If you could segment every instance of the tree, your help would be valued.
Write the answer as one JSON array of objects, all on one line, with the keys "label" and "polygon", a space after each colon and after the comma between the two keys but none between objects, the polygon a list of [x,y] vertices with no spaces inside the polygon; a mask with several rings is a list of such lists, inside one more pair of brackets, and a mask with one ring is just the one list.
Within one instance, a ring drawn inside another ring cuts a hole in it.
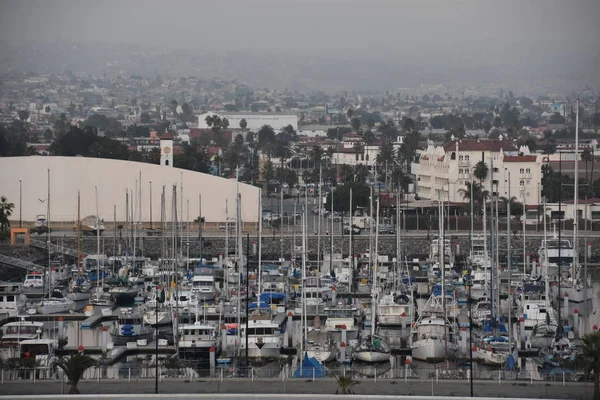
[{"label": "tree", "polygon": [[492,127],[491,123],[489,121],[485,120],[482,124],[482,127],[486,134],[487,135],[490,131]]},{"label": "tree", "polygon": [[322,147],[318,145],[315,145],[310,151],[310,156],[313,160],[313,164],[315,168],[319,165],[320,165],[324,154]]},{"label": "tree", "polygon": [[264,163],[262,174],[263,172],[263,177],[267,182],[271,181],[274,177],[275,174],[273,164],[269,159],[265,164]]},{"label": "tree", "polygon": [[549,117],[548,122],[550,124],[556,125],[565,124],[565,118],[557,112],[555,113]]},{"label": "tree", "polygon": [[140,122],[146,124],[151,122],[149,113],[145,112],[142,112],[140,116]]},{"label": "tree", "polygon": [[587,374],[592,373],[594,381],[594,389],[593,400],[600,400],[600,331],[596,331],[585,335],[582,338],[581,352],[576,359],[577,362]]},{"label": "tree", "polygon": [[336,392],[336,394],[354,394],[354,392],[353,387],[361,382],[358,381],[353,379],[354,378],[350,375],[346,375],[348,376],[336,376],[336,380],[338,384],[338,388]]},{"label": "tree", "polygon": [[0,239],[8,236],[10,228],[9,218],[12,214],[14,207],[14,203],[9,203],[5,196],[0,196]]},{"label": "tree", "polygon": [[239,124],[240,128],[243,130],[245,130],[247,126],[247,122],[246,119],[242,119]]},{"label": "tree", "polygon": [[29,118],[30,114],[29,111],[25,110],[21,110],[17,112],[20,120],[24,122],[25,121]]},{"label": "tree", "polygon": [[61,369],[67,377],[69,382],[70,388],[69,394],[78,394],[80,393],[77,387],[86,370],[96,365],[96,360],[88,356],[81,353],[77,353],[67,358],[61,358],[56,365]]},{"label": "tree", "polygon": [[391,142],[384,142],[379,148],[378,154],[376,155],[376,159],[377,163],[382,165],[388,163],[391,168],[396,155],[395,150]]},{"label": "tree", "polygon": [[479,215],[482,211],[486,201],[489,197],[489,192],[483,189],[482,185],[476,182],[466,182],[466,189],[459,189],[458,192],[463,198],[463,199],[468,201],[469,205],[468,211],[471,212],[471,197],[473,200],[472,208],[474,215]]},{"label": "tree", "polygon": [[474,175],[479,181],[482,186],[483,182],[487,177],[489,172],[489,168],[486,163],[482,160],[478,162],[477,163],[474,168]]},{"label": "tree", "polygon": [[593,157],[592,153],[589,147],[586,147],[581,153],[580,157],[582,161],[592,161]]},{"label": "tree", "polygon": [[502,119],[499,117],[495,117],[492,124],[494,128],[501,128],[502,126]]},{"label": "tree", "polygon": [[519,202],[518,202],[517,198],[513,196],[509,200],[507,197],[501,196],[499,199],[502,204],[503,204],[506,211],[507,211],[507,207],[510,202],[511,216],[521,216],[523,213],[523,204]]},{"label": "tree", "polygon": [[360,131],[361,127],[361,122],[360,118],[354,117],[351,121],[352,129],[356,132],[358,133]]}]

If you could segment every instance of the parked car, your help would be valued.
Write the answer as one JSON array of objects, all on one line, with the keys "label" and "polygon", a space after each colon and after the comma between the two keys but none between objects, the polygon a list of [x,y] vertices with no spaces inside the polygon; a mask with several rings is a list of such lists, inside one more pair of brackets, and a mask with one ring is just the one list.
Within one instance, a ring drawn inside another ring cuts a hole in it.
[{"label": "parked car", "polygon": [[[360,235],[362,231],[363,230],[359,227],[354,225],[352,227],[352,234],[355,235]],[[351,233],[350,226],[347,224],[345,224],[343,230],[344,234],[349,234]]]},{"label": "parked car", "polygon": [[380,225],[379,228],[379,234],[386,235],[392,235],[396,233],[395,227],[390,225],[386,225],[384,226]]}]

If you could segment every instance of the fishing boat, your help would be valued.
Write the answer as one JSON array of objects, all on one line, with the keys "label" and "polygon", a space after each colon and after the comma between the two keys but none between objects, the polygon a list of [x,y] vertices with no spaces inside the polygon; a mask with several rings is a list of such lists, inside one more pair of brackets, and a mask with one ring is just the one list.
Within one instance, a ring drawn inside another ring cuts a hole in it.
[{"label": "fishing boat", "polygon": [[491,333],[476,340],[474,345],[476,348],[476,356],[478,360],[485,364],[494,365],[504,365],[507,361],[509,355],[513,354],[517,347],[516,342],[512,339],[512,343],[506,333],[499,333],[493,334]]},{"label": "fishing boat", "polygon": [[0,314],[4,314],[10,318],[15,317],[24,311],[27,298],[25,294],[23,294],[23,288],[21,283],[4,282],[0,282]]},{"label": "fishing boat", "polygon": [[209,361],[210,349],[214,349],[216,356],[221,352],[221,343],[219,329],[215,326],[202,323],[198,321],[193,324],[180,325],[178,328],[179,337],[178,346],[178,354],[181,359],[188,360]]},{"label": "fishing boat", "polygon": [[129,342],[135,342],[139,340],[149,340],[153,335],[153,330],[144,324],[144,321],[142,317],[138,312],[134,311],[130,308],[125,309],[122,308],[114,327],[110,333],[112,340],[115,345],[124,345]]},{"label": "fishing boat", "polygon": [[432,294],[426,305],[423,309],[413,327],[412,332],[412,342],[411,344],[412,356],[416,359],[424,361],[445,358],[452,358],[456,353],[458,349],[454,332],[454,327],[445,316],[440,297]]},{"label": "fishing boat", "polygon": [[43,288],[44,284],[44,276],[41,272],[35,271],[34,271],[27,274],[26,274],[25,278],[23,282],[23,287],[25,287],[35,289],[39,289]]}]

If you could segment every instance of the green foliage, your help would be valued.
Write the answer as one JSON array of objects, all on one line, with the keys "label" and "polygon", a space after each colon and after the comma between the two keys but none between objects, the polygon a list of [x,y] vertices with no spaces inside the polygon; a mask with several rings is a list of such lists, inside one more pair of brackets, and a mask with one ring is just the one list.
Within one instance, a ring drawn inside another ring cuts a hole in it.
[{"label": "green foliage", "polygon": [[337,127],[333,128],[328,128],[326,135],[330,139],[338,140],[338,136],[340,140],[341,140],[343,136],[347,134],[352,132],[352,128],[348,127]]},{"label": "green foliage", "polygon": [[599,331],[587,334],[582,337],[581,353],[579,355],[576,360],[586,373],[592,373],[594,378],[594,389],[593,400],[600,400],[600,333]]},{"label": "green foliage", "polygon": [[87,127],[93,127],[100,131],[105,131],[111,133],[108,135],[115,135],[121,131],[122,125],[119,121],[114,118],[111,118],[104,115],[98,114],[94,114],[88,118],[81,126],[84,130]]},{"label": "green foliage", "polygon": [[474,175],[480,182],[480,183],[484,181],[487,177],[489,172],[489,168],[486,163],[482,160],[480,160],[475,166],[474,171]]},{"label": "green foliage", "polygon": [[6,237],[9,233],[10,225],[9,218],[12,214],[14,207],[14,203],[10,203],[5,196],[0,196],[0,238]]},{"label": "green foliage", "polygon": [[210,173],[211,169],[210,166],[211,162],[209,157],[205,150],[195,143],[183,145],[183,154],[174,154],[174,165],[175,167],[203,173]]},{"label": "green foliage", "polygon": [[549,117],[548,122],[550,124],[564,124],[565,122],[565,118],[557,112],[551,116]]},{"label": "green foliage", "polygon": [[[478,215],[483,212],[483,208],[485,200],[489,197],[489,192],[483,189],[481,184],[476,182],[466,182],[466,189],[460,189],[458,191],[469,204],[467,212],[471,212],[471,207],[472,205],[473,214]],[[473,199],[473,203],[471,206],[471,196]]]},{"label": "green foliage", "polygon": [[81,353],[77,353],[67,358],[63,358],[58,361],[56,365],[63,370],[69,381],[70,389],[69,394],[78,394],[80,393],[77,387],[86,370],[96,365],[96,360],[88,356]]},{"label": "green foliage", "polygon": [[[353,210],[359,207],[365,207],[369,205],[370,190],[368,186],[361,182],[349,182],[342,185],[337,185],[333,191],[333,206],[334,211],[342,211],[346,212],[349,211],[350,193],[350,188],[352,188],[352,200]],[[326,207],[329,211],[331,208],[331,200],[332,192],[328,192],[326,200]]]},{"label": "green foliage", "polygon": [[336,380],[338,384],[338,388],[335,394],[355,394],[354,390],[354,386],[360,383],[359,381],[352,379],[354,378],[350,375],[346,376],[336,376]]},{"label": "green foliage", "polygon": [[129,151],[125,144],[109,138],[97,136],[92,129],[86,129],[85,131],[73,126],[68,133],[59,137],[53,141],[49,148],[50,153],[54,155],[65,156],[78,156],[78,155],[90,157],[118,159],[125,160],[129,159]]},{"label": "green foliage", "polygon": [[0,157],[7,157],[24,156],[28,155],[35,154],[34,148],[29,148],[27,144],[27,138],[24,133],[14,128],[15,127],[6,128],[2,125],[0,125]]}]

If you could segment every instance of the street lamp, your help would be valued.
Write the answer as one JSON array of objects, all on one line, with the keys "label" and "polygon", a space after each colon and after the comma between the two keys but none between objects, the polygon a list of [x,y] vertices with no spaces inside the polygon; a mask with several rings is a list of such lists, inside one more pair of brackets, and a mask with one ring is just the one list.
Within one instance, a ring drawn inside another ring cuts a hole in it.
[{"label": "street lamp", "polygon": [[22,180],[19,180],[19,227],[22,228]]}]

